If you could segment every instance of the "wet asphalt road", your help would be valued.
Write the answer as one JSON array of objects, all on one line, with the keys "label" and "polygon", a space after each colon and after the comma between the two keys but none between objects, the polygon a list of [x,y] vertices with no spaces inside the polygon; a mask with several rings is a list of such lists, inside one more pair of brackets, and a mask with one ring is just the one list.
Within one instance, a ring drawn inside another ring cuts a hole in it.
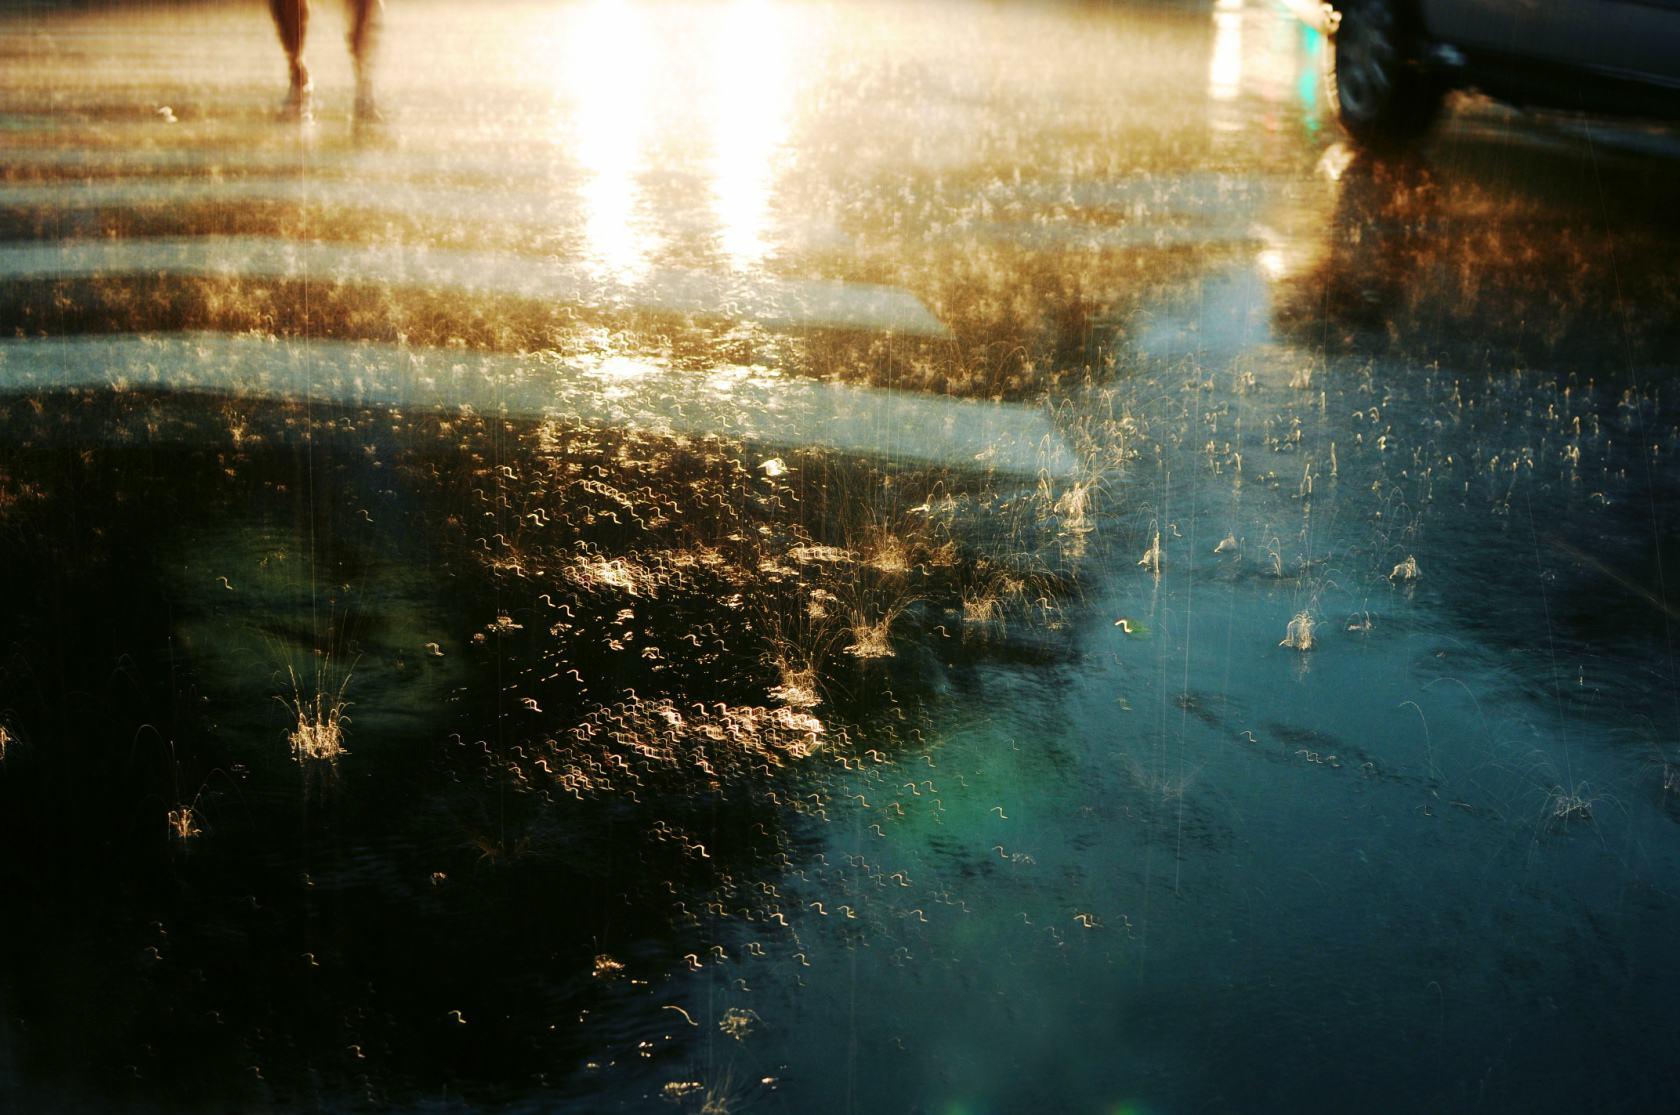
[{"label": "wet asphalt road", "polygon": [[7,10],[0,26],[0,573],[12,590],[0,675],[0,956],[0,1094],[31,1110],[1664,1110],[1674,1099],[1680,709],[1672,647],[1680,410],[1668,397],[1680,342],[1680,140],[1655,128],[1518,112],[1466,95],[1419,151],[1378,162],[1348,147],[1323,99],[1323,39],[1267,3],[1201,5],[391,4],[378,51],[382,125],[355,127],[339,9],[320,5],[311,37],[315,121],[276,123],[285,69],[262,5]]}]

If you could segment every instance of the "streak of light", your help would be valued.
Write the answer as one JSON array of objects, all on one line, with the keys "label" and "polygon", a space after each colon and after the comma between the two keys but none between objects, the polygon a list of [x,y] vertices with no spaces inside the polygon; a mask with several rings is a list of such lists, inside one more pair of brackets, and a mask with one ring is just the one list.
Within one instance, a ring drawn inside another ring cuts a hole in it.
[{"label": "streak of light", "polygon": [[608,0],[592,0],[561,32],[567,62],[556,70],[557,92],[571,109],[565,119],[570,125],[567,154],[577,162],[586,177],[578,192],[582,210],[584,254],[597,275],[632,283],[646,272],[655,245],[653,234],[637,221],[642,198],[639,175],[647,160],[652,62],[647,50],[646,21],[639,5]]},{"label": "streak of light", "polygon": [[1215,35],[1208,76],[1208,93],[1212,99],[1220,101],[1234,100],[1238,94],[1243,76],[1243,15],[1244,0],[1218,0],[1213,15]]},{"label": "streak of light", "polygon": [[778,157],[788,138],[790,92],[790,30],[786,11],[768,0],[735,0],[719,17],[711,42],[709,100],[704,109],[711,135],[712,152],[709,169],[712,207],[719,226],[719,248],[735,269],[748,269],[766,256]]}]

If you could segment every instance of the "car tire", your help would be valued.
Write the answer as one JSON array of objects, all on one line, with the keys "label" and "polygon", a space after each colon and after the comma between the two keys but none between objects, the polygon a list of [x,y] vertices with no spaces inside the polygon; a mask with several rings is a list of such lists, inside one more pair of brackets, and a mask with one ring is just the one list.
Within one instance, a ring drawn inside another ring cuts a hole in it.
[{"label": "car tire", "polygon": [[1331,86],[1340,121],[1350,137],[1363,146],[1378,148],[1400,146],[1421,136],[1436,119],[1444,97],[1444,87],[1426,64],[1424,39],[1411,8],[1397,0],[1345,0],[1337,5],[1339,17],[1333,40]]}]

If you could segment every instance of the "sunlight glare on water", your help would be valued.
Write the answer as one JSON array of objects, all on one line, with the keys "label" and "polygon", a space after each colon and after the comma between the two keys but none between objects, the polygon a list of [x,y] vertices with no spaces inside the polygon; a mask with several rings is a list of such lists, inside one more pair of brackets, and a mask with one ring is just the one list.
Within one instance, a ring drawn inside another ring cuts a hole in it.
[{"label": "sunlight glare on water", "polygon": [[1214,100],[1227,101],[1236,98],[1241,88],[1243,76],[1243,0],[1218,0],[1213,16],[1215,36],[1208,69],[1208,94]]},{"label": "sunlight glare on water", "polygon": [[718,15],[712,33],[705,113],[712,143],[710,166],[712,201],[719,227],[720,248],[733,267],[740,269],[759,263],[769,250],[768,237],[778,158],[787,137],[792,89],[789,63],[793,14],[783,5],[760,0],[735,0]]},{"label": "sunlight glare on water", "polygon": [[583,210],[584,255],[597,274],[629,283],[643,277],[656,246],[654,235],[641,218],[640,175],[646,167],[650,104],[649,96],[657,59],[649,53],[646,14],[640,5],[613,0],[596,0],[566,11],[559,34],[566,50],[564,63],[553,70],[557,96],[570,111],[562,116],[561,143],[585,176],[578,196]]},{"label": "sunlight glare on water", "polygon": [[650,212],[649,175],[656,171],[696,176],[692,219],[709,228],[709,240],[733,272],[756,268],[774,248],[775,190],[797,98],[793,57],[801,47],[794,12],[768,0],[737,0],[714,8],[660,7],[619,0],[591,0],[550,17],[548,42],[563,61],[552,69],[558,118],[554,137],[562,156],[578,168],[583,252],[596,276],[632,286],[645,278],[666,246],[666,235]]}]

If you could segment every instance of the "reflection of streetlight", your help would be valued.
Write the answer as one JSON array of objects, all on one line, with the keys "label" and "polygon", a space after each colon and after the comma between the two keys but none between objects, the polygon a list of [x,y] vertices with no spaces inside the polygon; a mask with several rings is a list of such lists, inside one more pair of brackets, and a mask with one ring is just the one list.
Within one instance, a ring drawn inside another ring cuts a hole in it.
[{"label": "reflection of streetlight", "polygon": [[721,15],[712,43],[710,93],[713,100],[705,107],[712,135],[711,184],[713,208],[719,224],[719,244],[732,266],[743,269],[761,261],[770,249],[766,243],[777,153],[787,138],[788,64],[789,47],[785,14],[779,6],[760,0],[737,0]]},{"label": "reflection of streetlight", "polygon": [[638,176],[644,158],[643,143],[648,125],[648,41],[639,7],[613,0],[595,0],[579,11],[573,25],[563,30],[569,59],[557,76],[570,102],[574,141],[570,153],[586,176],[579,192],[583,213],[584,249],[590,266],[601,274],[632,282],[646,270],[653,247],[651,233],[635,226],[640,199]]}]

